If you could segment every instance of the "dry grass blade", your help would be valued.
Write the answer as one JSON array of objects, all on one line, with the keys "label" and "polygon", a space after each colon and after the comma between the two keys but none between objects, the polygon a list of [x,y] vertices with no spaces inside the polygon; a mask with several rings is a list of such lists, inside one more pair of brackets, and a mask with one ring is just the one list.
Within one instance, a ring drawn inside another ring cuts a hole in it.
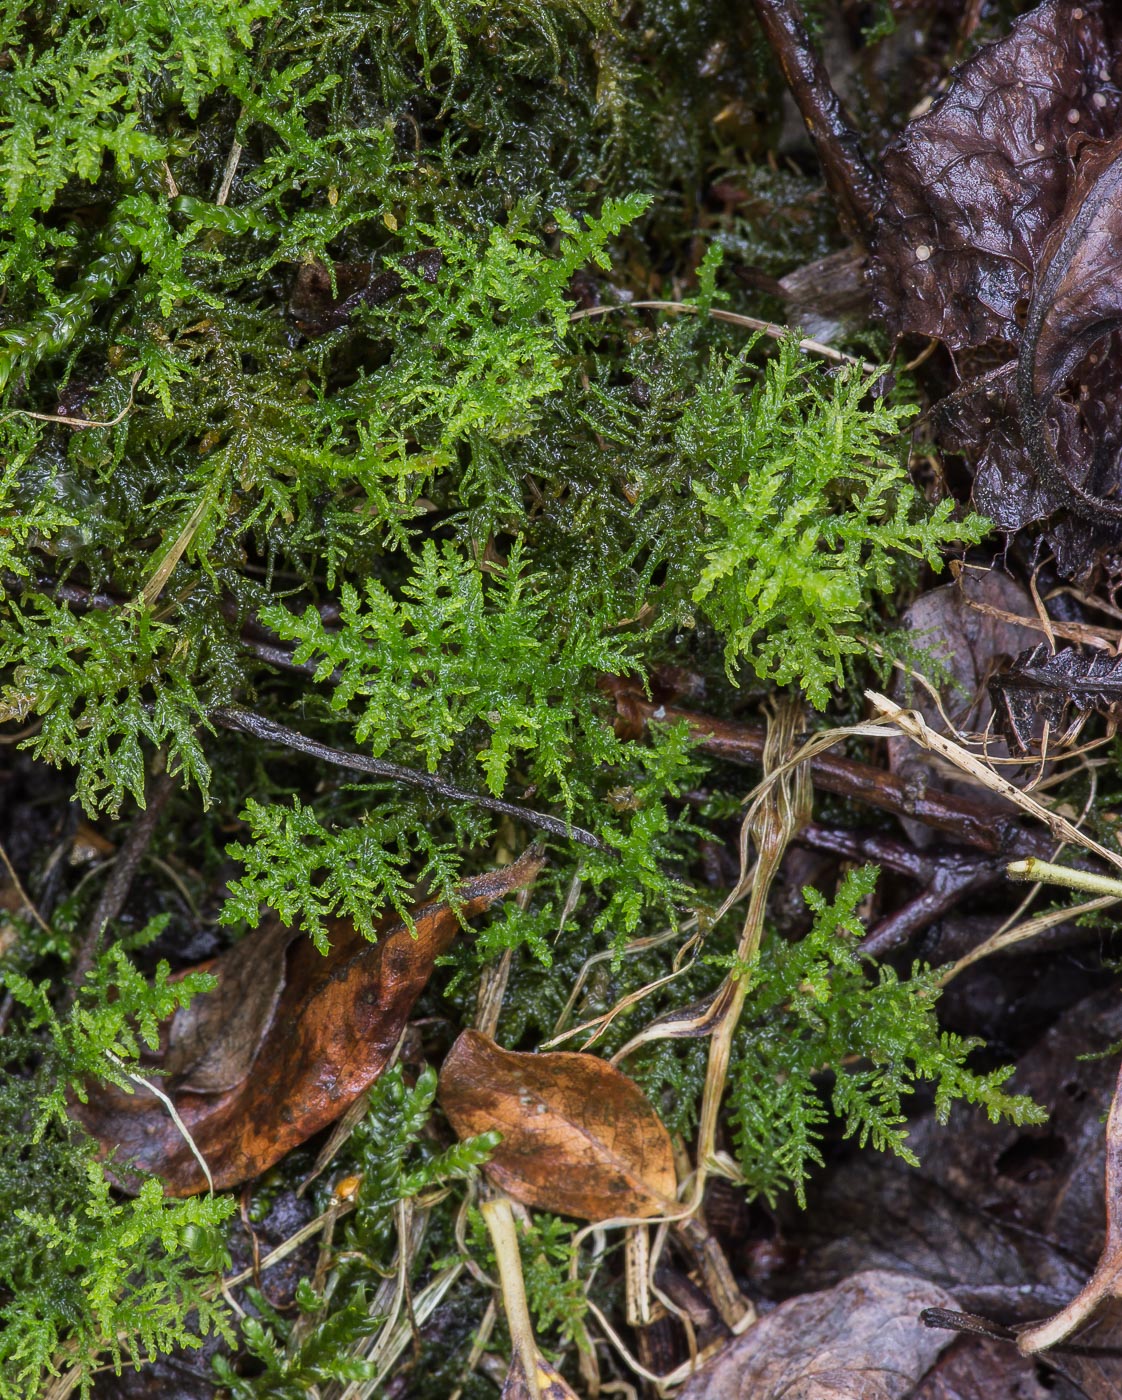
[{"label": "dry grass blade", "polygon": [[[749,841],[754,844],[758,855],[751,879],[751,892],[737,951],[737,966],[718,992],[719,1020],[713,1031],[699,1121],[696,1172],[691,1202],[699,1206],[716,1148],[718,1113],[725,1089],[734,1035],[750,984],[749,970],[757,958],[768,896],[786,849],[810,814],[812,798],[809,769],[805,760],[791,760],[802,718],[800,705],[784,700],[769,721],[764,756],[765,782],[745,817],[741,834],[741,879],[720,910],[718,918],[729,908],[749,879],[747,867]],[[775,770],[784,774],[777,782],[768,781]]]},{"label": "dry grass blade", "polygon": [[[571,314],[570,320],[574,321],[637,309],[665,310],[694,315],[700,314],[700,308],[690,303],[660,300],[638,300],[616,305],[591,307],[578,310]],[[781,340],[794,333],[790,327],[742,314],[730,312],[717,308],[709,308],[706,314],[712,319],[758,332],[772,339]],[[865,374],[875,374],[878,366],[837,350],[833,347],[808,338],[802,338],[797,342],[801,350],[841,364],[857,365]]]},{"label": "dry grass blade", "polygon": [[1089,837],[1061,815],[1048,809],[1030,795],[1002,778],[993,768],[957,743],[931,730],[920,715],[899,705],[877,692],[869,690],[864,694],[884,719],[891,721],[895,731],[945,758],[991,791],[1003,797],[1045,825],[1059,839],[1079,845],[1117,868],[1122,869],[1122,855],[1111,851]]},{"label": "dry grass blade", "polygon": [[1049,911],[999,931],[954,962],[941,977],[938,986],[944,987],[971,965],[993,954],[1030,939],[1047,930],[1080,917],[1112,907],[1119,902],[1119,896],[1103,896],[1065,909]]},{"label": "dry grass blade", "polygon": [[516,1228],[509,1198],[501,1194],[481,1203],[481,1212],[492,1240],[499,1272],[504,1310],[516,1357],[521,1362],[522,1380],[528,1400],[540,1400],[541,1392],[537,1367],[538,1353],[525,1288]]}]

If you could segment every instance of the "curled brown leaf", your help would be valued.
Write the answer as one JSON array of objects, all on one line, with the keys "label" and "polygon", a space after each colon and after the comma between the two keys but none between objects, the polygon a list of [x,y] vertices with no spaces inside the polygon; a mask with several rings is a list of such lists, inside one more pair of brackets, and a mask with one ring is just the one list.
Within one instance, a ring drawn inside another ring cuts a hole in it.
[{"label": "curled brown leaf", "polygon": [[975,465],[974,504],[1006,531],[1044,520],[1062,574],[1082,577],[1092,565],[1096,550],[1116,539],[1122,514],[1117,461],[1122,439],[1122,409],[1116,389],[1122,373],[1122,348],[1109,333],[1122,319],[1118,277],[1122,223],[1117,135],[1122,104],[1122,39],[1116,7],[1090,0],[1080,5],[1048,0],[1017,21],[1006,38],[982,50],[956,70],[945,94],[899,135],[882,157],[887,195],[878,212],[871,270],[877,307],[892,331],[939,338],[953,353],[964,384],[936,412],[941,441]]},{"label": "curled brown leaf", "polygon": [[[219,985],[172,1022],[164,1049],[145,1070],[169,1068],[177,1075],[168,1088],[178,1114],[211,1169],[216,1188],[227,1188],[256,1176],[335,1119],[379,1076],[388,1062],[415,1001],[429,979],[437,958],[449,948],[464,920],[478,914],[503,895],[532,881],[542,857],[534,850],[515,863],[473,878],[459,887],[457,907],[437,900],[412,910],[412,927],[396,915],[384,917],[372,944],[345,921],[333,925],[331,951],[323,957],[309,941],[272,926],[263,928],[209,966]],[[161,1102],[145,1092],[130,1095],[102,1083],[90,1089],[88,1103],[73,1103],[71,1113],[99,1142],[104,1154],[113,1158],[121,1184],[128,1190],[136,1185],[135,1168],[161,1177],[169,1194],[184,1197],[208,1186],[195,1155]],[[258,993],[247,994],[255,975],[261,984]]]},{"label": "curled brown leaf", "polygon": [[1050,234],[1068,200],[1075,174],[1069,148],[1074,137],[1104,140],[1117,129],[1122,96],[1117,82],[1122,67],[1109,8],[1094,0],[1075,7],[1063,0],[1049,0],[1018,20],[1004,40],[985,47],[956,70],[946,92],[892,142],[881,159],[888,196],[878,212],[873,271],[874,291],[881,313],[893,330],[938,338],[954,351],[996,340],[1017,344],[1021,335],[1018,306],[1028,294]]}]

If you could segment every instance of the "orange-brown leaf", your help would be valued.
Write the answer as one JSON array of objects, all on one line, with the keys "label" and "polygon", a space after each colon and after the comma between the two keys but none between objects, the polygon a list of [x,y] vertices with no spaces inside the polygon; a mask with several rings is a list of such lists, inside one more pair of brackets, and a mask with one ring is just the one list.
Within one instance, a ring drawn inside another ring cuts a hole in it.
[{"label": "orange-brown leaf", "polygon": [[498,1129],[504,1139],[486,1167],[488,1174],[511,1196],[528,1205],[593,1221],[617,1217],[649,1217],[673,1208],[676,1178],[669,1134],[635,1082],[594,1055],[564,1052],[540,1054],[505,1051],[476,1030],[463,1031],[445,1061],[439,1081],[438,1100],[458,1134],[465,1138]]},{"label": "orange-brown leaf", "polygon": [[[198,1002],[198,1013],[175,1019],[155,1067],[171,1066],[177,1076],[166,1084],[178,1112],[210,1168],[217,1188],[230,1187],[258,1175],[339,1116],[382,1072],[438,957],[449,948],[460,926],[458,914],[445,902],[431,902],[413,910],[413,931],[396,915],[382,920],[373,944],[344,921],[332,927],[332,947],[325,958],[303,937],[292,941],[268,926],[212,964],[219,986]],[[73,1103],[71,1112],[115,1159],[162,1177],[170,1195],[189,1195],[207,1188],[201,1168],[161,1102],[143,1090],[131,1095],[101,1084],[91,1087],[88,1104]],[[503,895],[533,879],[542,862],[537,854],[464,883],[459,890],[459,917],[473,917]],[[262,996],[246,998],[254,951],[258,954]],[[218,1048],[228,1032],[231,1052],[224,1058]],[[136,1185],[136,1178],[117,1172],[125,1189]],[[279,988],[275,960],[287,957]]]}]

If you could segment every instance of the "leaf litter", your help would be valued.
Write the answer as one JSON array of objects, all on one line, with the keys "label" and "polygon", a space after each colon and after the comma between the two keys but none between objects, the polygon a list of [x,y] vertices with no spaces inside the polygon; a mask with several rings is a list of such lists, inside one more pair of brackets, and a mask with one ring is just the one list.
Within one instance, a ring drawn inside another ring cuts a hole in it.
[{"label": "leaf litter", "polygon": [[101,1084],[71,1110],[112,1159],[160,1175],[171,1194],[186,1195],[207,1189],[195,1152],[203,1154],[219,1189],[252,1179],[342,1115],[387,1067],[414,1003],[465,921],[534,878],[542,859],[532,848],[520,861],[473,878],[458,888],[456,905],[440,901],[415,906],[408,921],[392,915],[383,919],[372,943],[343,921],[334,924],[329,954],[321,956],[310,942],[270,923],[207,966],[218,979],[215,991],[201,996],[172,1021],[165,1046],[152,1062],[172,1075],[169,1088],[196,1151],[164,1111],[148,1097]]}]

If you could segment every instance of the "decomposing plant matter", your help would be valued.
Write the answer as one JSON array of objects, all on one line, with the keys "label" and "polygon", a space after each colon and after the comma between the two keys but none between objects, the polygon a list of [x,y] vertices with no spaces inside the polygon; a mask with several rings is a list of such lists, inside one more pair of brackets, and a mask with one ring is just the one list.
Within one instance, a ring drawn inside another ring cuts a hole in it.
[{"label": "decomposing plant matter", "polygon": [[331,950],[324,956],[303,940],[286,956],[296,932],[271,923],[238,944],[208,969],[217,982],[212,992],[176,1013],[168,1027],[166,1044],[154,1065],[168,1075],[167,1087],[178,1107],[180,1122],[171,1121],[159,1103],[109,1084],[91,1088],[72,1111],[112,1160],[157,1175],[172,1195],[191,1194],[208,1186],[196,1157],[201,1153],[210,1168],[212,1189],[235,1185],[256,1176],[337,1117],[376,1079],[390,1058],[412,1007],[431,975],[437,958],[449,948],[461,923],[535,875],[541,860],[531,853],[518,864],[477,877],[457,890],[454,903],[427,904],[411,910],[408,919],[386,918],[374,944],[343,923],[333,925]]},{"label": "decomposing plant matter", "polygon": [[[989,681],[997,719],[1003,731],[1021,751],[1027,751],[1040,736],[1041,727],[1046,724],[1052,737],[1062,743],[1071,739],[1092,711],[1114,718],[1122,701],[1122,658],[1103,652],[1084,653],[1073,647],[1055,651],[1043,643],[1018,655],[1009,667]],[[1076,718],[1070,723],[1064,722],[1073,710]]]},{"label": "decomposing plant matter", "polygon": [[662,1123],[632,1081],[596,1056],[565,1053],[529,1055],[506,1052],[475,1030],[461,1034],[443,1066],[439,1092],[441,1105],[462,1138],[499,1130],[504,1141],[493,1155],[486,1172],[510,1194],[524,1203],[590,1220],[661,1214],[675,1208],[676,1178],[671,1143]]},{"label": "decomposing plant matter", "polygon": [[[974,503],[998,525],[1011,531],[1033,522],[1049,521],[1048,536],[1064,574],[1084,576],[1092,563],[1083,544],[1089,528],[1099,546],[1118,541],[1117,463],[1122,434],[1117,416],[1118,222],[1121,218],[1117,132],[1122,72],[1122,40],[1113,8],[1094,0],[1074,7],[1065,0],[1048,0],[1017,21],[1008,35],[965,62],[927,112],[910,122],[882,153],[877,177],[864,177],[862,227],[877,310],[893,333],[934,337],[952,351],[963,383],[937,409],[943,442],[966,453],[975,468]],[[828,170],[844,154],[852,162],[852,131],[817,119],[813,103],[802,103]],[[759,2],[762,12],[789,10],[790,6]]]}]

